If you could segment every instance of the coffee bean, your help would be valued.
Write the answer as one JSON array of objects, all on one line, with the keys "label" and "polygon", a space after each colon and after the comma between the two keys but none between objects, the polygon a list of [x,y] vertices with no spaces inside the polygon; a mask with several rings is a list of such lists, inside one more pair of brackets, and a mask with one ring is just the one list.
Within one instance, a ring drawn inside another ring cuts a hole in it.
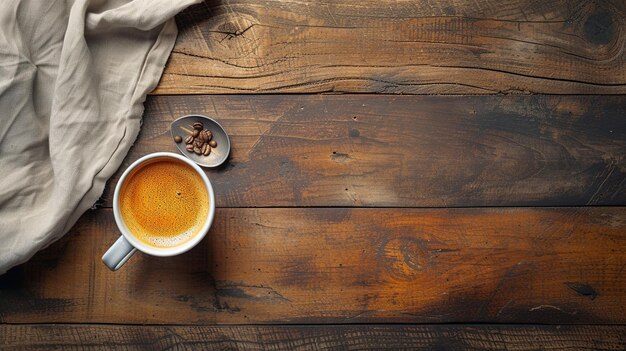
[{"label": "coffee bean", "polygon": [[177,143],[181,143],[182,141],[182,137],[178,135],[174,137],[174,141]]},{"label": "coffee bean", "polygon": [[199,130],[199,131],[203,129],[204,127],[202,123],[200,122],[195,122],[197,123],[193,123],[193,125],[192,125],[195,130]]},{"label": "coffee bean", "polygon": [[190,152],[193,152],[194,148],[194,146],[190,144],[186,145],[186,150]]},{"label": "coffee bean", "polygon": [[186,137],[185,142],[187,144],[192,144],[194,141],[194,137],[190,135]]},{"label": "coffee bean", "polygon": [[204,130],[200,132],[200,137],[204,142],[208,142],[210,140],[211,136],[209,131],[208,130]]},{"label": "coffee bean", "polygon": [[202,154],[202,150],[198,147],[194,147],[193,150],[193,152],[197,154],[197,155],[201,155]]},{"label": "coffee bean", "polygon": [[199,136],[200,132],[199,130],[195,129],[194,129],[191,135],[195,138],[197,138]]},{"label": "coffee bean", "polygon": [[211,146],[210,148],[209,144],[204,144],[204,145],[202,149],[202,153],[204,156],[208,156],[211,152]]},{"label": "coffee bean", "polygon": [[202,148],[202,147],[205,143],[201,140],[200,139],[196,139],[194,143],[194,146],[201,148]]},{"label": "coffee bean", "polygon": [[207,136],[206,135],[206,140],[207,142],[211,140],[213,136],[211,131],[207,129],[203,130],[203,131]]},{"label": "coffee bean", "polygon": [[209,145],[213,148],[215,148],[217,146],[217,142],[215,140],[211,140],[209,143]]}]

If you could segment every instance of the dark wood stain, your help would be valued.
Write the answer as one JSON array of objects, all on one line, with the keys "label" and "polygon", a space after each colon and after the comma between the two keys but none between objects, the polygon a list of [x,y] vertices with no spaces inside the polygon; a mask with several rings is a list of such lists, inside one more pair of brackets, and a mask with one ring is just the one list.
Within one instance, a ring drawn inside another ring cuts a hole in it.
[{"label": "dark wood stain", "polygon": [[548,349],[558,351],[564,351],[576,349],[611,350],[625,349],[626,345],[623,336],[626,332],[626,326],[597,326],[583,325],[579,326],[515,325],[347,325],[305,326],[143,326],[103,325],[45,325],[0,325],[0,344],[9,348],[34,350],[88,348],[92,350],[107,350],[120,348],[132,350],[166,350],[174,348],[178,350],[216,349],[280,350],[285,349],[298,351],[315,349],[362,350],[520,350]]},{"label": "dark wood stain", "polygon": [[600,12],[602,13],[591,14],[584,23],[584,28],[585,36],[591,43],[598,44],[608,44],[614,37],[616,30],[612,15],[608,12]]},{"label": "dark wood stain", "polygon": [[[470,322],[501,323],[625,323],[626,279],[618,262],[623,262],[626,249],[624,209],[620,207],[506,209],[490,208],[460,209],[402,209],[266,208],[218,208],[213,228],[202,243],[184,255],[168,258],[160,258],[139,254],[118,272],[110,272],[97,258],[117,237],[111,209],[96,210],[78,223],[77,229],[68,234],[66,244],[52,245],[30,261],[0,278],[0,315],[4,323],[139,323],[144,324],[339,323],[462,323]],[[53,270],[44,270],[47,260],[62,256]],[[592,301],[593,291],[602,293]]]},{"label": "dark wood stain", "polygon": [[[130,163],[149,152],[177,150],[168,136],[168,123],[178,116],[194,112],[206,113],[218,119],[231,135],[233,147],[229,161],[233,166],[206,170],[217,193],[217,205],[225,207],[308,206],[391,206],[396,207],[541,206],[626,205],[626,160],[622,157],[626,150],[626,97],[556,96],[477,97],[357,96],[276,96],[165,96],[148,98],[142,131],[120,170],[112,179],[103,204],[110,206],[115,183],[121,173]],[[355,128],[358,123],[359,137],[350,137],[346,131]],[[208,113],[214,106],[219,106],[216,113]]]}]

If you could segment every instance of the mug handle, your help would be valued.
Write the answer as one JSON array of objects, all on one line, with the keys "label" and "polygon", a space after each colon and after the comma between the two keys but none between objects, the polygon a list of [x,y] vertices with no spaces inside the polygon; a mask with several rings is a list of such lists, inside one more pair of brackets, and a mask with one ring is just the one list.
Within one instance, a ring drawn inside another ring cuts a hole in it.
[{"label": "mug handle", "polygon": [[103,262],[111,271],[115,271],[119,269],[137,250],[134,246],[133,247],[124,236],[120,236],[118,240],[108,249],[102,257]]}]

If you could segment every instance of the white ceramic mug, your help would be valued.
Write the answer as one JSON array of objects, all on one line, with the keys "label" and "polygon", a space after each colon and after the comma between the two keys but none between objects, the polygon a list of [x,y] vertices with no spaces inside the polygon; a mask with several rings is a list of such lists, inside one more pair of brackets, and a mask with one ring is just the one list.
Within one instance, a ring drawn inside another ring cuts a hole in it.
[{"label": "white ceramic mug", "polygon": [[[118,269],[138,250],[150,255],[164,257],[177,255],[185,252],[189,250],[199,243],[206,235],[213,221],[215,212],[215,195],[211,184],[208,178],[202,169],[192,161],[180,155],[167,152],[157,152],[142,157],[133,163],[122,175],[116,186],[114,193],[113,206],[114,217],[117,225],[122,235],[107,251],[103,256],[102,260],[107,267],[114,271]],[[129,230],[125,224],[120,211],[120,190],[130,173],[136,168],[141,166],[147,162],[159,158],[172,158],[185,163],[195,170],[202,179],[206,188],[209,200],[209,207],[207,217],[200,231],[193,237],[189,240],[177,246],[164,248],[155,247],[147,245],[138,240]]]}]

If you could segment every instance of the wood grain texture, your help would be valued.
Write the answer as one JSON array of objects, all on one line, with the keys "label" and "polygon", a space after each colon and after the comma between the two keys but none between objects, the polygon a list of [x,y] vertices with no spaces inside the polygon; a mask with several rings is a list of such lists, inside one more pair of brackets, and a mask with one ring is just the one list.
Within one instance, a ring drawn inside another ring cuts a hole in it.
[{"label": "wood grain texture", "polygon": [[206,170],[216,190],[218,207],[314,206],[365,206],[414,207],[626,205],[626,97],[558,96],[519,96],[511,97],[472,96],[340,96],[266,95],[260,96],[168,96],[148,98],[141,134],[118,173],[112,179],[102,201],[103,206],[111,206],[112,192],[121,172],[133,161],[148,153],[159,151],[177,152],[169,132],[169,123],[181,115],[199,113],[217,118],[231,135],[232,149],[230,160],[221,168]]},{"label": "wood grain texture", "polygon": [[626,40],[626,5],[620,0],[593,1],[493,0],[395,1],[368,0],[356,2],[349,0],[327,2],[286,0],[209,0],[178,15],[179,37],[156,94],[235,93],[239,94],[288,92],[292,93],[337,92],[421,94],[492,94],[496,93],[603,94],[626,94],[625,46]]},{"label": "wood grain texture", "polygon": [[137,253],[119,272],[109,272],[99,258],[118,236],[110,209],[101,209],[88,213],[68,235],[24,264],[0,277],[0,323],[138,323],[143,324],[284,323],[297,324],[389,322],[400,323],[451,323],[456,322],[622,324],[626,321],[626,214],[625,208],[584,208],[504,209],[370,209],[324,208],[218,209],[213,228],[201,244],[186,254],[171,258],[157,258]]},{"label": "wood grain texture", "polygon": [[200,349],[223,350],[406,350],[494,350],[510,351],[551,350],[558,351],[581,350],[622,350],[626,348],[626,326],[563,326],[493,325],[344,325],[306,326],[131,326],[109,325],[0,325],[0,350],[47,350],[51,349],[74,350],[110,350],[114,349],[135,350],[196,350]]}]

